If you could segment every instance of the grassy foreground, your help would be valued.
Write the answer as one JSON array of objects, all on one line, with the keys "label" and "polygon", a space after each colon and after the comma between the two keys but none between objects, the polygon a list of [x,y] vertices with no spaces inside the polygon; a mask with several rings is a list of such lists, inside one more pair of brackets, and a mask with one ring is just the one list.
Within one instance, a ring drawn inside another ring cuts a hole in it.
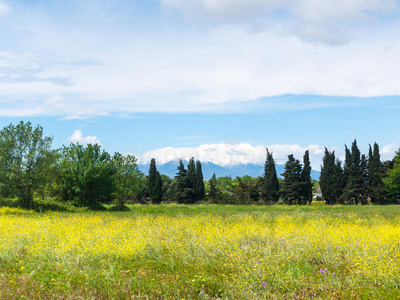
[{"label": "grassy foreground", "polygon": [[400,206],[337,206],[333,207],[319,206],[304,207],[272,206],[163,205],[157,206],[138,206],[130,206],[132,212],[66,213],[36,213],[7,208],[0,208],[0,299],[258,299],[400,299]]}]

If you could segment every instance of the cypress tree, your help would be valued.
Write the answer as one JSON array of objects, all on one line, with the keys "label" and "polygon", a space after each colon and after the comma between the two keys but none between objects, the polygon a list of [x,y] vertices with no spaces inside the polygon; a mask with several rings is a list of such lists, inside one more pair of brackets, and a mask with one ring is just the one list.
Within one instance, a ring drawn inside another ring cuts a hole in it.
[{"label": "cypress tree", "polygon": [[290,205],[293,204],[301,203],[302,189],[303,183],[302,185],[302,180],[301,176],[302,168],[300,161],[294,158],[293,154],[288,156],[288,160],[285,165],[285,171],[282,175],[284,176],[282,188],[281,192],[282,196],[285,200],[286,203]]},{"label": "cypress tree", "polygon": [[368,169],[368,161],[366,157],[367,156],[363,154],[361,157],[360,166],[360,174],[358,178],[357,183],[360,187],[361,192],[359,195],[359,202],[363,205],[369,204],[368,203],[369,186]]},{"label": "cypress tree", "polygon": [[346,184],[341,199],[341,203],[348,204],[354,203],[357,204],[360,202],[361,198],[360,198],[363,193],[365,188],[362,178],[363,176],[361,166],[361,157],[360,152],[358,148],[356,140],[352,143],[351,152],[346,146],[346,159],[345,172]]},{"label": "cypress tree", "polygon": [[156,168],[156,160],[153,158],[152,158],[150,163],[150,167],[149,172],[147,179],[147,188],[150,195],[153,188],[155,182],[157,169]]},{"label": "cypress tree", "polygon": [[203,199],[205,195],[204,182],[202,170],[202,166],[200,161],[197,161],[196,163],[196,167],[195,186],[195,190],[196,200],[200,201],[201,200]]},{"label": "cypress tree", "polygon": [[187,180],[187,188],[191,190],[189,191],[188,192],[188,202],[193,203],[195,202],[195,198],[196,180],[196,171],[195,167],[194,158],[192,157],[189,161],[188,165]]},{"label": "cypress tree", "polygon": [[179,164],[177,168],[178,172],[176,176],[175,175],[176,181],[176,193],[175,197],[176,197],[178,203],[187,203],[190,201],[189,196],[191,189],[188,189],[188,172],[185,168],[183,163],[182,160],[179,160]]},{"label": "cypress tree", "polygon": [[215,173],[214,173],[212,177],[209,181],[210,188],[208,196],[209,199],[216,199],[217,194],[217,190],[216,185],[217,187],[217,181]]},{"label": "cypress tree", "polygon": [[371,178],[372,178],[375,171],[375,169],[373,163],[374,162],[372,149],[371,145],[369,145],[368,162],[368,168],[369,182],[368,180],[370,187],[371,185]]},{"label": "cypress tree", "polygon": [[276,171],[275,162],[273,158],[273,154],[271,151],[271,154],[267,148],[266,149],[267,153],[265,165],[265,170],[262,187],[262,191],[263,195],[267,201],[277,202],[279,198],[278,191],[279,193],[279,184]]},{"label": "cypress tree", "polygon": [[311,206],[312,198],[312,190],[311,173],[311,169],[309,155],[309,151],[307,150],[304,155],[303,160],[303,165],[304,163],[303,169],[301,174],[303,187],[302,190],[303,204],[307,204],[307,201]]},{"label": "cypress tree", "polygon": [[323,159],[323,165],[321,166],[320,185],[321,191],[327,205],[332,205],[336,203],[342,194],[344,185],[344,177],[343,170],[341,166],[341,162],[339,160],[335,160],[335,151],[329,152],[325,146],[325,153]]},{"label": "cypress tree", "polygon": [[154,184],[151,191],[150,192],[150,197],[153,204],[157,204],[161,203],[162,199],[162,182],[160,173],[157,171],[156,170],[155,181],[154,179]]},{"label": "cypress tree", "polygon": [[345,155],[344,172],[344,180],[346,184],[350,175],[350,171],[352,163],[352,159],[350,150],[348,148],[346,144],[345,147]]},{"label": "cypress tree", "polygon": [[384,170],[383,165],[380,159],[379,146],[375,141],[373,149],[373,153],[370,146],[370,156],[368,160],[369,180],[370,190],[370,194],[371,202],[377,204],[387,204],[387,198],[384,183],[383,185]]}]

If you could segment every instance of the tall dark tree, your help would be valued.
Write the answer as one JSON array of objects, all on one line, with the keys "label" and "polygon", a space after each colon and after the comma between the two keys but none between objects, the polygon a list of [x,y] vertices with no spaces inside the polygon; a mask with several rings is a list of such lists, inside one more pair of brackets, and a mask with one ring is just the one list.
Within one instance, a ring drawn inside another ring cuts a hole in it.
[{"label": "tall dark tree", "polygon": [[189,160],[188,167],[187,178],[188,184],[187,188],[191,190],[188,190],[188,203],[193,203],[195,202],[196,194],[195,196],[196,182],[196,170],[194,158],[193,157]]},{"label": "tall dark tree", "polygon": [[384,184],[382,180],[384,176],[384,168],[382,163],[380,159],[379,147],[377,143],[374,143],[373,152],[370,145],[369,152],[368,164],[369,178],[369,183],[370,189],[369,193],[372,203],[379,204],[387,204],[387,197]]},{"label": "tall dark tree", "polygon": [[303,160],[303,165],[304,163],[303,169],[301,174],[303,186],[302,188],[302,192],[303,204],[307,204],[307,201],[311,206],[312,198],[312,189],[311,172],[311,168],[309,155],[309,151],[307,150],[304,155]]},{"label": "tall dark tree", "polygon": [[192,194],[192,189],[189,187],[188,172],[185,168],[184,164],[183,164],[182,160],[179,160],[179,164],[177,168],[178,172],[175,177],[176,179],[176,198],[178,203],[190,203]]},{"label": "tall dark tree", "polygon": [[352,163],[352,157],[350,149],[345,144],[345,159],[343,171],[344,171],[344,178],[345,184],[347,183],[348,179],[350,176],[350,171]]},{"label": "tall dark tree", "polygon": [[301,164],[299,160],[294,158],[292,154],[288,156],[288,160],[285,165],[285,170],[283,174],[282,174],[284,178],[281,191],[282,198],[284,198],[285,202],[290,205],[293,204],[301,204],[302,190],[303,185],[301,176],[302,168]]},{"label": "tall dark tree", "polygon": [[196,167],[195,186],[195,192],[196,200],[199,201],[203,199],[205,195],[204,179],[203,177],[202,166],[200,161],[197,161],[196,163]]},{"label": "tall dark tree", "polygon": [[162,181],[160,173],[157,170],[155,176],[154,184],[150,192],[150,197],[153,204],[157,204],[161,203],[162,199]]},{"label": "tall dark tree", "polygon": [[265,165],[264,170],[265,170],[264,175],[262,186],[262,194],[266,201],[271,202],[277,202],[279,199],[279,184],[276,171],[275,162],[273,158],[273,153],[266,149],[267,153]]},{"label": "tall dark tree", "polygon": [[327,205],[331,205],[336,203],[342,194],[344,185],[344,176],[340,161],[335,159],[335,151],[329,152],[327,148],[325,148],[325,153],[323,159],[323,165],[321,166],[320,185],[321,191]]},{"label": "tall dark tree", "polygon": [[209,181],[209,189],[208,198],[211,199],[216,199],[217,195],[217,179],[215,173],[213,173],[213,175],[211,179]]},{"label": "tall dark tree", "polygon": [[151,192],[155,183],[157,169],[156,168],[156,160],[153,158],[152,157],[150,164],[149,173],[147,179],[147,189],[149,194],[151,194]]},{"label": "tall dark tree", "polygon": [[368,197],[370,188],[369,184],[368,171],[368,161],[367,156],[363,154],[361,157],[360,166],[360,174],[358,178],[357,179],[357,183],[361,188],[362,186],[361,192],[359,196],[359,202],[363,205],[369,204],[368,203]]},{"label": "tall dark tree", "polygon": [[353,203],[357,204],[361,202],[361,196],[363,193],[365,188],[362,180],[361,157],[360,151],[359,150],[355,139],[351,148],[351,153],[346,146],[346,155],[345,174],[346,184],[342,195],[340,199],[341,203],[347,204],[351,204]]}]

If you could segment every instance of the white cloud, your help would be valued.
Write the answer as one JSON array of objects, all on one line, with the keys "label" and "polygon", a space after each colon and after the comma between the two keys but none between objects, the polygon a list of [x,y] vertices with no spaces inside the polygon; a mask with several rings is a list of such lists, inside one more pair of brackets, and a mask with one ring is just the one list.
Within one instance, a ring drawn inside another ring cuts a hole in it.
[{"label": "white cloud", "polygon": [[69,141],[72,143],[78,143],[83,145],[92,144],[97,144],[101,145],[101,143],[99,139],[95,136],[86,136],[84,137],[81,130],[78,129],[73,132],[72,136],[69,137]]},{"label": "white cloud", "polygon": [[229,0],[159,0],[163,7],[175,9],[184,13],[187,17],[196,21],[208,19],[217,24],[226,23],[236,23],[243,24],[251,28],[259,28],[264,24],[265,28],[271,29],[271,26],[295,35],[308,42],[321,42],[332,45],[338,45],[346,43],[352,39],[354,30],[361,26],[366,26],[374,23],[378,15],[388,15],[399,12],[399,6],[395,0],[353,0],[349,1],[339,0],[239,0],[233,1]]},{"label": "white cloud", "polygon": [[388,160],[392,159],[395,155],[396,152],[400,150],[400,144],[393,142],[389,144],[384,146],[380,151],[382,161],[383,160]]},{"label": "white cloud", "polygon": [[[151,158],[155,158],[159,164],[162,164],[179,159],[189,160],[192,157],[203,162],[211,162],[222,166],[239,164],[240,163],[245,163],[264,164],[266,156],[266,148],[262,145],[255,146],[245,143],[235,144],[234,139],[220,144],[205,144],[198,147],[188,148],[175,148],[169,147],[145,152],[137,157],[140,163],[145,163],[151,160]],[[273,152],[274,158],[277,164],[284,164],[287,160],[287,155],[292,154],[301,161],[305,151],[309,149],[311,160],[315,169],[319,169],[319,164],[324,152],[324,147],[317,145],[310,145],[305,147],[295,144],[276,144],[267,146],[270,152]]]},{"label": "white cloud", "polygon": [[[139,163],[148,163],[152,158],[156,159],[157,163],[161,165],[171,161],[174,161],[179,159],[188,160],[193,157],[202,162],[211,162],[223,166],[244,163],[264,164],[266,156],[266,147],[273,154],[276,164],[285,164],[287,160],[288,155],[292,154],[302,162],[305,151],[309,150],[311,165],[314,170],[319,170],[322,163],[322,159],[324,155],[325,147],[320,145],[311,144],[307,146],[301,146],[297,144],[274,144],[265,146],[261,145],[254,146],[247,143],[240,143],[236,144],[227,140],[227,143],[213,144],[204,144],[197,147],[187,147],[177,148],[169,147],[148,151],[138,155],[136,154]],[[384,146],[380,152],[382,160],[392,159],[399,148],[398,144],[393,143]],[[329,151],[335,151],[336,157],[344,161],[344,149],[334,147],[328,148]]]},{"label": "white cloud", "polygon": [[6,15],[11,9],[10,7],[5,1],[1,0],[0,1],[0,17]]},{"label": "white cloud", "polygon": [[[265,1],[257,0],[238,1],[207,0],[164,0],[163,5],[177,9],[194,3],[201,6],[202,13],[221,19],[225,25],[203,29],[189,26],[178,29],[164,20],[167,29],[158,31],[153,28],[138,32],[134,28],[127,33],[126,27],[118,27],[111,21],[109,31],[102,31],[81,26],[71,27],[41,18],[33,11],[24,14],[9,27],[17,27],[20,33],[28,28],[34,35],[25,36],[9,33],[10,45],[0,52],[0,116],[58,116],[68,118],[82,118],[113,114],[122,117],[141,112],[241,112],[251,109],[258,112],[307,109],[347,105],[347,100],[312,101],[304,98],[296,103],[272,97],[286,94],[369,97],[391,95],[400,95],[400,86],[397,80],[400,76],[400,22],[393,17],[389,28],[383,28],[375,17],[364,12],[370,10],[383,14],[396,10],[394,2],[370,0],[336,1],[337,7],[330,4],[333,0],[321,0],[314,11],[312,0]],[[287,32],[295,30],[306,32],[310,40],[313,33],[308,32],[309,28],[321,30],[321,35],[341,39],[333,34],[325,35],[325,29],[345,28],[344,32],[353,34],[351,28],[332,26],[329,20],[340,20],[339,24],[345,24],[356,15],[360,22],[376,22],[378,26],[362,31],[352,43],[335,48],[303,42]],[[285,25],[285,30],[263,31],[255,34],[239,26],[231,26],[231,22],[258,22],[266,14],[280,10],[284,7],[291,10],[288,17],[267,17],[270,24]],[[268,98],[262,101],[262,108],[250,107],[253,101],[261,98]],[[101,15],[105,20],[109,15]],[[320,20],[319,13],[325,17]],[[310,28],[303,24],[312,24]]]}]

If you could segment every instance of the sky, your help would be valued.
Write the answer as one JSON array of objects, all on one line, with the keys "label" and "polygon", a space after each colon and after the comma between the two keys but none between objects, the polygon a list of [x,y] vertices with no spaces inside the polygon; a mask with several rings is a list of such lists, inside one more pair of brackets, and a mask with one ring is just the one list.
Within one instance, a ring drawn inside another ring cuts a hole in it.
[{"label": "sky", "polygon": [[242,162],[262,162],[265,158],[265,146],[273,150],[278,163],[283,163],[289,153],[300,159],[309,148],[313,169],[319,169],[325,146],[336,151],[338,157],[343,157],[344,144],[349,145],[356,139],[363,153],[367,153],[369,144],[376,142],[380,145],[383,159],[391,159],[400,146],[400,83],[400,0],[115,0],[111,1],[101,0],[0,0],[0,127],[23,120],[43,126],[45,134],[54,137],[54,148],[74,142],[101,144],[108,152],[133,153],[143,163],[153,155],[161,163],[171,159],[190,156],[223,164]]}]

